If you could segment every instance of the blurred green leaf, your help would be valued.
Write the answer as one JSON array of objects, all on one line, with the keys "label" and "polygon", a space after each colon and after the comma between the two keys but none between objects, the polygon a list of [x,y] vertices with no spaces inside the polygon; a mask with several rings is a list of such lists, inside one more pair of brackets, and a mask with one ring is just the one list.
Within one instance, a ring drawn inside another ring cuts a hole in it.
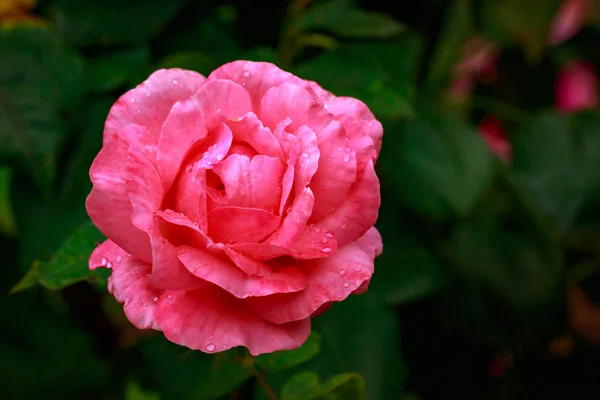
[{"label": "blurred green leaf", "polygon": [[312,332],[307,341],[298,349],[287,351],[279,351],[272,353],[260,355],[254,358],[256,365],[267,372],[277,371],[287,369],[308,361],[319,353],[321,339],[319,334],[315,332]]},{"label": "blurred green leaf", "polygon": [[390,190],[409,207],[414,210],[426,214],[435,219],[440,220],[453,216],[466,216],[491,183],[493,174],[493,159],[483,140],[474,129],[455,118],[438,115],[431,115],[421,120],[405,122],[395,130],[393,135],[388,134],[386,148],[385,145],[380,159],[384,177],[391,183]]},{"label": "blurred green leaf", "polygon": [[340,374],[332,377],[324,383],[320,383],[318,375],[313,372],[303,372],[293,376],[284,386],[281,393],[281,400],[311,400],[315,399],[334,400],[366,400],[365,384],[364,380],[359,374],[353,373]]},{"label": "blurred green leaf", "polygon": [[206,354],[199,351],[194,351],[172,344],[162,337],[150,340],[141,346],[151,379],[156,390],[163,398],[170,399],[193,400],[216,399],[228,393],[239,386],[252,376],[252,368],[239,362],[236,349],[211,355]]},{"label": "blurred green leaf", "polygon": [[30,174],[46,196],[50,191],[56,174],[57,153],[64,138],[64,128],[59,112],[63,106],[77,102],[82,66],[81,61],[51,30],[15,28],[10,30],[0,30],[0,115],[0,161],[15,161]]},{"label": "blurred green leaf", "polygon": [[378,37],[382,38],[394,36],[402,32],[405,28],[390,16],[382,13],[364,11],[350,5],[347,0],[330,0],[317,3],[300,16],[295,26],[298,31],[323,30],[344,37],[358,38],[369,37]]},{"label": "blurred green leaf", "polygon": [[444,22],[439,39],[436,44],[428,72],[426,83],[428,89],[432,90],[438,87],[444,80],[450,76],[451,70],[459,60],[461,49],[473,33],[472,0],[453,0],[451,5],[446,13]]},{"label": "blurred green leaf", "polygon": [[193,70],[207,76],[215,69],[219,66],[218,63],[209,56],[203,53],[197,52],[179,52],[171,55],[162,60],[159,65],[160,68],[179,68]]},{"label": "blurred green leaf", "polygon": [[385,119],[397,119],[413,116],[412,104],[415,93],[415,71],[420,58],[422,48],[419,39],[413,36],[408,35],[393,40],[375,44],[350,44],[341,46],[337,51],[326,53],[302,64],[295,71],[300,77],[318,82],[321,86],[339,96],[349,96],[357,98],[366,103],[377,117]]},{"label": "blurred green leaf", "polygon": [[51,4],[51,10],[57,25],[65,38],[76,45],[83,46],[99,44],[103,45],[126,44],[140,43],[148,40],[164,28],[184,4],[183,0],[164,1],[160,0],[130,0],[125,2],[117,0],[93,1],[88,2],[76,0],[54,0]]},{"label": "blurred green leaf", "polygon": [[501,44],[506,44],[510,40],[520,45],[530,61],[537,62],[541,60],[544,50],[548,46],[549,30],[552,20],[555,15],[561,2],[560,0],[532,0],[525,2],[518,0],[500,0],[484,2],[484,25],[492,37]]},{"label": "blurred green leaf", "polygon": [[259,61],[270,62],[277,65],[280,65],[280,61],[279,56],[272,48],[262,46],[253,48],[242,53],[240,59],[252,61]]},{"label": "blurred green leaf", "polygon": [[59,290],[72,284],[89,279],[95,273],[89,269],[88,264],[89,257],[93,251],[105,238],[90,220],[76,230],[65,240],[52,258],[46,263],[40,264],[37,268],[37,277],[42,285],[52,290]]},{"label": "blurred green leaf", "polygon": [[150,74],[150,52],[148,47],[140,47],[119,51],[104,55],[92,57],[86,60],[86,82],[89,90],[97,92],[108,92],[126,86],[133,87],[142,82]]},{"label": "blurred green leaf", "polygon": [[37,285],[38,283],[37,273],[37,269],[39,265],[39,262],[34,262],[33,266],[30,269],[19,281],[19,282],[10,289],[9,294],[14,294],[28,289]]},{"label": "blurred green leaf", "polygon": [[16,233],[16,226],[12,210],[10,191],[13,172],[9,167],[0,167],[0,234],[10,237],[13,237]]},{"label": "blurred green leaf", "polygon": [[586,190],[586,172],[597,167],[591,164],[586,169],[586,158],[577,133],[573,131],[568,117],[545,113],[528,123],[515,137],[513,144],[513,168],[518,179],[527,189],[537,206],[551,217],[562,233],[571,226],[582,204]]},{"label": "blurred green leaf", "polygon": [[144,390],[140,385],[135,382],[132,382],[127,385],[125,396],[125,400],[160,400],[160,396],[158,394]]}]

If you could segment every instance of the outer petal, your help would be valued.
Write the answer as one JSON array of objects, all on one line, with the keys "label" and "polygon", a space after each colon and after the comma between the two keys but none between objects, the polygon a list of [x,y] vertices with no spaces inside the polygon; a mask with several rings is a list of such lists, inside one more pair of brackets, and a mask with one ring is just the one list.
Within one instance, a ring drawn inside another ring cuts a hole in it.
[{"label": "outer petal", "polygon": [[370,278],[373,272],[373,258],[370,254],[366,254],[355,242],[340,248],[329,257],[316,260],[310,260],[299,262],[299,266],[307,275],[308,286],[306,290],[297,293],[281,294],[257,298],[248,298],[247,302],[255,311],[268,320],[279,324],[302,320],[309,317],[324,304],[331,301],[342,301],[363,283]]},{"label": "outer petal", "polygon": [[357,177],[356,153],[348,147],[344,129],[339,122],[335,121],[325,129],[321,131],[318,137],[318,143],[321,154],[318,167],[310,185],[315,197],[315,206],[310,221],[316,221],[332,211],[345,201]]},{"label": "outer petal", "polygon": [[252,111],[252,105],[250,97],[247,91],[241,86],[229,80],[221,79],[209,79],[199,90],[195,96],[202,105],[202,114],[205,120],[205,124],[209,129],[217,125],[227,119],[240,118]]},{"label": "outer petal", "polygon": [[269,212],[261,209],[237,207],[218,207],[208,212],[208,227],[209,236],[216,242],[226,243],[247,242],[260,242],[274,232],[279,224],[280,218]]},{"label": "outer petal", "polygon": [[355,243],[368,255],[374,258],[378,257],[382,253],[383,249],[382,237],[376,228],[372,227],[359,239]]},{"label": "outer petal", "polygon": [[292,267],[283,268],[265,277],[249,276],[240,269],[204,251],[187,246],[182,246],[179,250],[178,257],[185,267],[194,275],[218,286],[237,297],[242,299],[252,296],[265,296],[277,293],[288,293],[297,292],[306,289],[306,280],[304,275],[299,269]]},{"label": "outer petal", "polygon": [[281,184],[284,172],[284,166],[280,159],[261,155],[254,156],[251,161],[248,157],[232,154],[223,161],[222,167],[220,175],[225,188],[227,199],[227,204],[231,206],[258,208],[273,212],[279,206],[281,195]]},{"label": "outer petal", "polygon": [[197,91],[206,78],[196,72],[177,69],[162,69],[155,72],[144,82],[120,97],[111,109],[107,118],[104,131],[104,143],[125,126],[131,124],[143,125],[153,137],[158,140],[163,123],[172,107],[176,102],[187,98]]},{"label": "outer petal", "polygon": [[147,278],[151,266],[133,258],[110,240],[107,240],[94,251],[90,258],[90,266],[95,267],[100,259],[100,266],[106,266],[112,268],[112,273],[108,281],[108,289],[115,297],[117,301],[124,304],[125,314],[131,323],[141,330],[150,328],[160,330],[156,323],[153,313],[156,303],[162,294],[162,290],[155,289],[148,285]]},{"label": "outer petal", "polygon": [[168,189],[174,181],[177,174],[186,155],[195,141],[203,140],[207,134],[207,130],[202,117],[202,108],[199,101],[195,96],[176,103],[171,110],[162,127],[160,138],[158,144],[157,167],[161,176],[164,187]]},{"label": "outer petal", "polygon": [[319,164],[320,154],[316,134],[311,129],[304,125],[297,130],[295,134],[299,141],[300,147],[301,155],[296,165],[294,184],[294,190],[296,195],[300,194],[310,183],[317,170]]},{"label": "outer petal", "polygon": [[362,175],[358,179],[354,185],[347,199],[335,210],[313,225],[317,228],[334,234],[339,246],[355,241],[363,235],[373,226],[377,219],[380,205],[380,184],[371,161],[369,161]]},{"label": "outer petal", "polygon": [[151,148],[151,140],[145,140],[149,135],[145,129],[137,125],[130,125],[106,142],[90,167],[90,177],[93,184],[93,188],[86,201],[86,209],[94,223],[103,234],[108,237],[127,252],[144,261],[151,261],[151,254],[150,245],[147,234],[133,225],[131,217],[133,210],[128,194],[125,174],[129,150],[140,152],[145,147],[137,144],[129,146],[129,141],[140,140]]},{"label": "outer petal", "polygon": [[273,157],[277,157],[283,160],[284,156],[279,143],[270,129],[263,126],[263,124],[254,113],[249,113],[241,118],[237,119],[226,120],[225,122],[230,128],[233,134],[234,141],[247,143],[255,149],[257,153]]},{"label": "outer petal", "polygon": [[224,65],[214,71],[209,75],[209,79],[227,79],[242,85],[250,94],[255,112],[260,115],[260,102],[267,90],[282,83],[286,82],[298,84],[303,84],[304,81],[290,73],[283,71],[274,64],[263,62],[239,61],[235,61]]},{"label": "outer petal", "polygon": [[155,311],[156,320],[167,339],[178,344],[209,353],[223,351],[235,346],[245,346],[254,355],[282,350],[288,350],[298,348],[307,339],[310,332],[310,319],[282,325],[273,324],[256,315],[245,303],[217,287],[199,291],[167,291],[159,303]]}]

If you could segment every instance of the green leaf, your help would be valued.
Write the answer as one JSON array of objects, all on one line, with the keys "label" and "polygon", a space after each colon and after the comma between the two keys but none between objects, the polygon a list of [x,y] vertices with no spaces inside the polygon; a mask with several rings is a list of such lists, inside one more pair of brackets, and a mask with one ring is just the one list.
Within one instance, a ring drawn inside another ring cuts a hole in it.
[{"label": "green leaf", "polygon": [[446,14],[440,37],[436,44],[428,72],[426,83],[429,89],[433,90],[449,76],[452,69],[459,59],[462,48],[472,34],[473,30],[472,0],[453,0],[452,4]]},{"label": "green leaf", "polygon": [[97,92],[108,92],[126,86],[133,87],[144,80],[149,75],[150,63],[150,52],[148,47],[140,47],[119,51],[105,55],[92,57],[86,60],[86,82],[89,90]]},{"label": "green leaf", "polygon": [[516,135],[513,144],[513,167],[517,178],[527,189],[536,205],[552,218],[559,230],[564,232],[571,226],[576,217],[585,198],[587,183],[586,171],[597,168],[593,165],[586,165],[587,161],[583,139],[572,128],[568,117],[545,113],[535,119],[528,124]]},{"label": "green leaf", "polygon": [[437,220],[443,220],[453,216],[464,216],[468,214],[491,183],[493,174],[493,158],[479,134],[471,127],[456,118],[432,115],[425,120],[406,122],[387,135],[387,143],[381,154],[380,163],[383,169],[383,175],[391,184],[390,190],[409,207],[415,211],[426,214]]},{"label": "green leaf", "polygon": [[296,28],[300,31],[323,30],[343,37],[356,38],[375,37],[384,38],[397,35],[403,31],[404,27],[390,16],[381,13],[364,11],[347,4],[347,0],[331,0],[318,3],[308,9],[297,21]]},{"label": "green leaf", "polygon": [[0,167],[0,234],[10,237],[15,236],[16,232],[16,223],[15,223],[12,209],[10,192],[11,186],[11,182],[13,173],[11,169],[7,167]]},{"label": "green leaf", "polygon": [[280,351],[261,355],[254,358],[256,365],[267,372],[277,371],[287,369],[310,360],[319,353],[321,338],[316,332],[312,332],[307,341],[298,349],[287,351]]},{"label": "green leaf", "polygon": [[21,279],[18,283],[13,286],[9,292],[9,294],[14,294],[28,289],[37,285],[38,283],[37,273],[37,269],[39,265],[39,262],[35,262],[31,268]]},{"label": "green leaf", "polygon": [[93,251],[105,238],[90,220],[70,235],[62,244],[56,253],[49,262],[39,265],[36,272],[40,284],[52,290],[59,290],[80,281],[88,280],[94,273],[89,270],[88,263],[89,257]]},{"label": "green leaf", "polygon": [[490,1],[484,3],[484,25],[497,42],[506,43],[508,39],[520,45],[530,61],[537,62],[541,60],[544,50],[547,46],[550,26],[561,2],[560,0],[532,0],[525,2],[518,0],[503,0],[501,1]]},{"label": "green leaf", "polygon": [[196,71],[202,74],[207,75],[219,66],[217,62],[209,56],[204,53],[196,52],[179,52],[171,55],[162,60],[159,65],[160,68],[181,68]]},{"label": "green leaf", "polygon": [[389,41],[378,43],[342,45],[336,52],[326,53],[300,65],[295,71],[300,77],[318,82],[321,86],[339,96],[348,96],[357,98],[366,103],[377,117],[383,119],[398,119],[413,116],[413,109],[412,105],[415,94],[415,73],[420,57],[422,48],[420,40],[416,37],[408,35]]},{"label": "green leaf", "polygon": [[365,381],[358,373],[351,373],[339,374],[332,377],[324,383],[320,383],[318,375],[313,372],[303,372],[293,376],[284,386],[281,393],[281,400],[312,400],[316,399],[333,400],[366,400]]},{"label": "green leaf", "polygon": [[252,369],[247,365],[238,361],[242,359],[235,350],[209,355],[198,351],[194,351],[172,344],[162,337],[150,340],[142,345],[142,351],[153,383],[162,398],[168,399],[195,400],[214,399],[223,396],[239,386],[252,376]]},{"label": "green leaf", "polygon": [[125,400],[160,400],[160,396],[155,393],[143,390],[137,382],[132,382],[127,385],[125,396]]},{"label": "green leaf", "polygon": [[57,24],[66,39],[77,45],[83,46],[99,44],[105,45],[126,44],[134,44],[147,41],[163,29],[181,8],[184,4],[183,0],[164,1],[160,0],[130,0],[125,2],[117,0],[112,0],[83,2],[78,0],[55,0],[52,6],[52,13]]},{"label": "green leaf", "polygon": [[58,150],[64,138],[64,127],[58,111],[64,107],[77,101],[77,96],[81,74],[81,60],[50,30],[16,28],[9,30],[0,30],[0,119],[0,161],[10,161],[17,162],[23,170],[27,171],[46,196],[50,192],[56,173]]}]

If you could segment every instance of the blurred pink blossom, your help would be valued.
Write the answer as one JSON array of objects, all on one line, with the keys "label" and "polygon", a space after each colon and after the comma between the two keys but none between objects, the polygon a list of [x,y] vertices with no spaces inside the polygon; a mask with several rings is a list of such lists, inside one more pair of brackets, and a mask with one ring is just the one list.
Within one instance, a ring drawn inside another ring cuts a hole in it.
[{"label": "blurred pink blossom", "polygon": [[498,47],[493,43],[487,41],[481,37],[475,36],[468,40],[463,47],[461,57],[457,64],[453,67],[453,80],[449,89],[449,94],[452,99],[458,101],[466,100],[472,92],[476,81],[482,81],[488,83],[493,81],[497,78],[496,63],[498,56]]},{"label": "blurred pink blossom", "polygon": [[481,122],[479,126],[479,131],[486,142],[491,152],[495,154],[506,163],[510,161],[512,154],[512,148],[502,128],[500,120],[492,116],[486,116]]},{"label": "blurred pink blossom", "polygon": [[549,43],[552,45],[557,45],[567,40],[576,35],[587,22],[589,17],[592,5],[590,0],[563,0],[558,12],[555,17],[550,28],[549,39]]},{"label": "blurred pink blossom", "polygon": [[561,111],[568,112],[572,112],[587,109],[592,109],[596,107],[598,103],[598,76],[594,66],[589,62],[582,60],[576,60],[570,62],[564,66],[558,74],[555,89],[555,98],[556,108]]}]

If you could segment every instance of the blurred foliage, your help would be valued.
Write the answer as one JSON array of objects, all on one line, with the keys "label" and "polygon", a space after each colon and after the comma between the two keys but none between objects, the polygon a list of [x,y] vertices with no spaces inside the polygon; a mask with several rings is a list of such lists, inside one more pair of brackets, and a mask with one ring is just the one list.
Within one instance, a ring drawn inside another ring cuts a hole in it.
[{"label": "blurred foliage", "polygon": [[[597,381],[600,376],[600,267],[600,112],[596,107],[568,114],[555,109],[555,75],[568,60],[584,58],[600,66],[596,49],[600,34],[600,6],[594,0],[576,32],[560,44],[549,46],[549,32],[563,3],[558,0],[468,0],[404,2],[333,0],[248,1],[146,1],[4,0],[0,2],[0,238],[3,296],[0,303],[1,398],[113,399],[140,400],[177,399],[343,400],[432,399],[553,399],[598,397]],[[158,68],[186,67],[206,75],[224,63],[238,59],[272,62],[339,95],[362,99],[384,125],[384,145],[377,167],[382,187],[382,205],[377,226],[385,240],[368,293],[347,299],[313,320],[313,335],[300,349],[252,357],[241,348],[211,355],[179,347],[160,337],[131,328],[118,304],[106,293],[107,273],[87,269],[87,257],[103,237],[90,222],[83,205],[91,187],[87,171],[101,145],[103,123],[113,101]],[[512,155],[506,163],[495,157],[477,125],[488,115],[500,119]],[[492,79],[483,79],[483,51],[465,64],[465,48],[474,36],[493,46]],[[468,75],[456,67],[468,65]]]}]

